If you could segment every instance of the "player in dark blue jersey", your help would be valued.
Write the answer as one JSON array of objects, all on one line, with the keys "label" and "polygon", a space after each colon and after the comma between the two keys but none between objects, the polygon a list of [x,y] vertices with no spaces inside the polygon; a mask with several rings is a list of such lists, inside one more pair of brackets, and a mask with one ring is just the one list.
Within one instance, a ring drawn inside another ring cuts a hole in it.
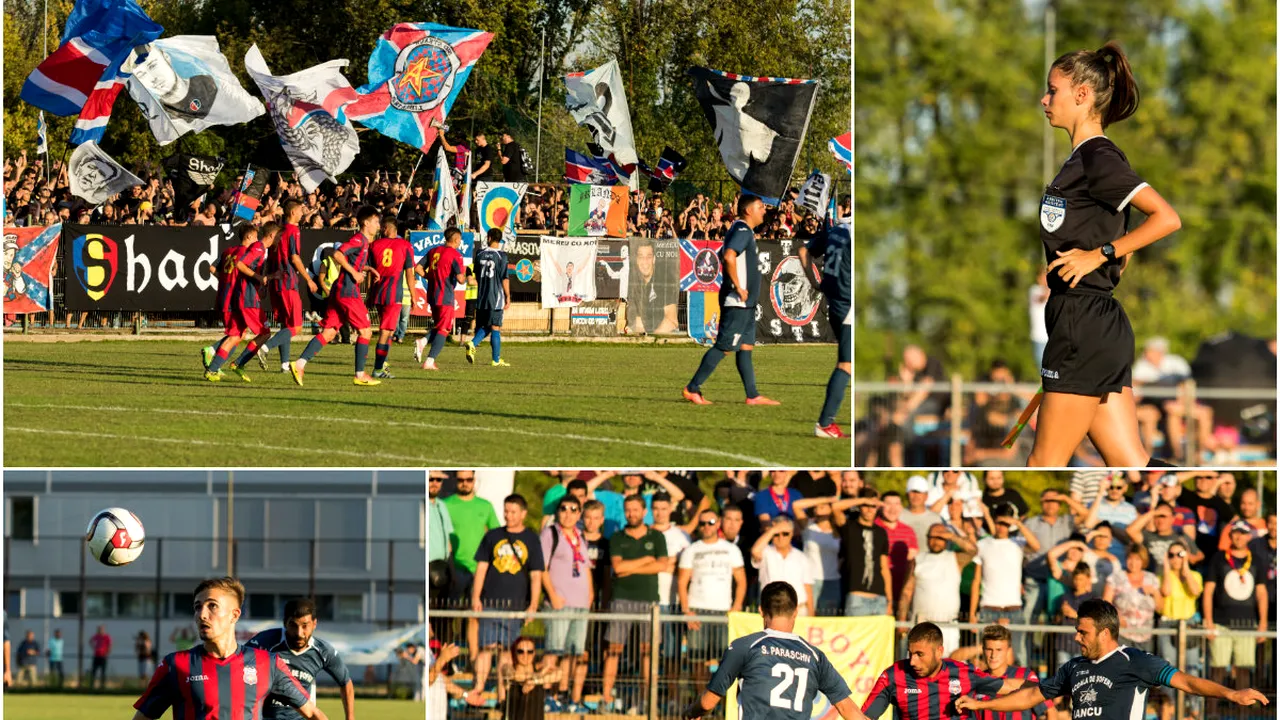
[{"label": "player in dark blue jersey", "polygon": [[[266,650],[279,656],[293,675],[308,692],[311,699],[315,698],[316,677],[323,671],[329,675],[339,686],[346,720],[354,720],[355,695],[353,682],[340,655],[332,645],[313,635],[317,624],[315,601],[301,597],[285,603],[283,626],[258,633],[245,645]],[[265,720],[297,720],[301,717],[293,707],[274,697],[269,699],[264,715]]]},{"label": "player in dark blue jersey", "polygon": [[761,275],[754,229],[763,222],[766,208],[760,197],[743,194],[737,204],[738,219],[727,230],[720,260],[726,274],[719,293],[720,317],[715,345],[706,351],[694,376],[682,390],[684,399],[699,405],[712,404],[701,394],[701,387],[725,356],[735,352],[737,366],[746,394],[746,403],[750,405],[776,405],[781,404],[758,393],[751,353],[754,347],[757,300],[761,283]]},{"label": "player in dark blue jersey", "polygon": [[1072,719],[1125,720],[1144,717],[1148,691],[1163,686],[1200,696],[1226,699],[1241,706],[1250,706],[1257,702],[1268,704],[1264,695],[1253,689],[1232,690],[1216,683],[1181,672],[1161,658],[1136,649],[1118,645],[1119,619],[1115,606],[1103,600],[1095,599],[1083,602],[1078,611],[1075,638],[1083,654],[1064,663],[1052,677],[999,698],[982,701],[966,696],[956,701],[956,708],[1005,712],[1031,709],[1049,699],[1065,696],[1071,697]]},{"label": "player in dark blue jersey", "polygon": [[157,720],[172,706],[172,717],[178,719],[213,718],[236,718],[242,720],[263,720],[269,695],[296,708],[298,715],[309,720],[328,720],[279,656],[265,650],[238,645],[234,627],[240,617],[245,591],[240,582],[230,576],[202,581],[196,588],[194,608],[201,644],[188,650],[168,654],[157,668],[148,686],[135,704],[134,720]]},{"label": "player in dark blue jersey", "polygon": [[789,582],[770,582],[761,592],[760,607],[765,629],[733,641],[723,655],[718,669],[703,695],[686,709],[684,718],[695,720],[712,711],[736,682],[740,720],[810,720],[816,695],[821,692],[845,720],[867,720],[852,699],[847,685],[822,651],[815,648],[793,632],[798,610],[797,594]]},{"label": "player in dark blue jersey", "polygon": [[839,439],[848,437],[835,421],[850,381],[851,369],[851,337],[852,331],[851,294],[851,227],[849,221],[833,225],[813,237],[808,244],[799,249],[798,256],[807,274],[813,271],[811,257],[824,259],[820,277],[815,283],[827,299],[829,322],[834,334],[839,338],[837,364],[828,381],[825,400],[814,431],[816,436]]},{"label": "player in dark blue jersey", "polygon": [[510,290],[507,254],[498,249],[504,239],[501,228],[491,228],[487,234],[487,248],[478,254],[473,261],[477,283],[476,332],[474,338],[465,345],[466,356],[469,363],[474,363],[475,348],[483,342],[487,333],[491,343],[492,366],[509,366],[501,357],[501,329],[504,311],[510,306]]}]

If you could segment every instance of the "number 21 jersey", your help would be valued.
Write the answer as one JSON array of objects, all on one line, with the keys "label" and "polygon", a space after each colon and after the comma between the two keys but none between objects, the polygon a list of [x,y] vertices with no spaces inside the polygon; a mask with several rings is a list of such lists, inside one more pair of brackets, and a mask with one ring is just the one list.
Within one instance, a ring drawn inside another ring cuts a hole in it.
[{"label": "number 21 jersey", "polygon": [[832,705],[850,696],[850,690],[825,655],[797,635],[771,630],[763,630],[738,639],[731,643],[708,687],[710,691],[723,697],[734,683],[738,681],[739,720],[809,720],[817,693],[823,693]]}]

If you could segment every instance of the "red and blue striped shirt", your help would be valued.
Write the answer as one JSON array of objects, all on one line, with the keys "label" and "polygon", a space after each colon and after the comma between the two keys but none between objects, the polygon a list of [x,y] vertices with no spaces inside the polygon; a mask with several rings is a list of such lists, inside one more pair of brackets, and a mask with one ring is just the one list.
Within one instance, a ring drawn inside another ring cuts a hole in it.
[{"label": "red and blue striped shirt", "polygon": [[937,672],[928,677],[917,677],[906,659],[896,662],[879,676],[862,708],[864,714],[871,720],[879,718],[887,707],[894,707],[894,717],[898,720],[959,720],[966,716],[955,708],[955,701],[962,696],[974,693],[996,694],[1005,681],[981,673],[969,665],[949,659],[943,659]]},{"label": "red and blue striped shirt", "polygon": [[[1035,717],[1047,714],[1048,709],[1052,707],[1052,701],[1046,700],[1044,703],[1028,710],[1008,712],[999,712],[988,710],[974,711],[974,720],[1031,720]],[[989,673],[978,670],[981,675],[1006,679],[1023,679],[1023,688],[1039,684],[1040,680],[1034,671],[1027,667],[1008,666],[1003,676],[995,676]],[[987,700],[995,697],[995,693],[977,693],[974,698],[981,700]]]},{"label": "red and blue striped shirt", "polygon": [[171,707],[173,720],[260,720],[268,695],[274,696],[296,707],[301,707],[309,701],[309,695],[279,657],[265,650],[240,645],[233,654],[225,658],[212,657],[201,644],[189,650],[168,654],[157,668],[148,686],[133,707],[149,718],[158,719]]},{"label": "red and blue striped shirt", "polygon": [[379,307],[385,307],[401,303],[404,289],[404,271],[414,268],[413,247],[406,239],[395,237],[384,237],[377,240],[371,245],[370,254],[374,265],[380,277],[373,289],[371,295],[375,305]]},{"label": "red and blue striped shirt", "polygon": [[300,236],[300,230],[296,224],[286,223],[271,251],[273,264],[272,271],[284,271],[280,277],[272,280],[272,287],[276,292],[297,291],[299,287],[299,275],[291,260],[293,255],[301,255]]}]

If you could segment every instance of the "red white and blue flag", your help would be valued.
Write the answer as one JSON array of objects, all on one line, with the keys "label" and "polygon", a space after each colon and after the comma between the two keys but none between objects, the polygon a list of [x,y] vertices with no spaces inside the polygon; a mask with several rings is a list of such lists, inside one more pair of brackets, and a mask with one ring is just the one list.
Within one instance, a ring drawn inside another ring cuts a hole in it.
[{"label": "red white and blue flag", "polygon": [[599,163],[594,159],[566,147],[565,152],[565,170],[564,177],[565,181],[571,184],[615,185],[618,179],[609,166]]},{"label": "red white and blue flag", "polygon": [[680,282],[680,290],[688,292],[718,292],[722,283],[723,273],[719,257],[722,241],[683,239],[679,241],[681,252],[679,261],[681,277]]},{"label": "red white and blue flag", "polygon": [[631,176],[637,171],[638,167],[636,163],[624,164],[620,163],[612,152],[608,153],[599,145],[589,142],[587,147],[597,165],[612,173],[615,178],[613,184],[629,184]]},{"label": "red white and blue flag", "polygon": [[430,23],[399,23],[382,35],[370,57],[368,68],[368,84],[358,89],[359,98],[345,108],[347,117],[394,139],[419,148],[425,154],[437,138],[438,129],[432,126],[434,120],[443,123],[466,82],[472,69],[493,37],[491,33]]},{"label": "red white and blue flag", "polygon": [[61,231],[61,223],[46,227],[13,227],[4,229],[4,251],[7,259],[12,251],[12,261],[6,260],[3,281],[3,314],[24,314],[44,312],[52,309],[51,295],[52,266],[57,255],[58,241]]},{"label": "red white and blue flag", "polygon": [[834,157],[852,171],[852,134],[851,131],[829,140],[828,146]]},{"label": "red white and blue flag", "polygon": [[59,47],[36,67],[27,78],[19,96],[29,104],[59,116],[70,116],[80,112],[101,80],[115,78],[119,66],[134,46],[150,43],[163,33],[163,27],[153,21],[134,0],[78,0],[67,18]]},{"label": "red white and blue flag", "polygon": [[76,145],[88,142],[101,143],[117,97],[126,84],[127,75],[118,70],[110,78],[99,81],[89,95],[74,126],[70,138],[70,143]]}]

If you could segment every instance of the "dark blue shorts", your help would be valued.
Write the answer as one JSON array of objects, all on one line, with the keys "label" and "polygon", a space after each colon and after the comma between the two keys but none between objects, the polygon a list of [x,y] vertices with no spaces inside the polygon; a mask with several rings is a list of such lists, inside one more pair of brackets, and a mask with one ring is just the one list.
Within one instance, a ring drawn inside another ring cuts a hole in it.
[{"label": "dark blue shorts", "polygon": [[476,320],[476,327],[481,328],[488,329],[492,327],[501,327],[503,323],[504,310],[500,308],[494,309],[477,308],[475,316]]},{"label": "dark blue shorts", "polygon": [[484,648],[499,645],[507,649],[520,634],[523,623],[517,619],[510,620],[504,619],[479,619],[479,635],[478,640],[480,647]]},{"label": "dark blue shorts", "polygon": [[756,324],[755,319],[755,308],[743,308],[732,307],[722,308],[718,328],[717,337],[714,347],[725,352],[736,351],[743,345],[754,345]]},{"label": "dark blue shorts", "polygon": [[833,333],[838,339],[838,363],[851,363],[851,336],[852,326],[844,324],[844,319],[848,316],[849,307],[841,304],[831,304],[828,299],[828,319]]}]

